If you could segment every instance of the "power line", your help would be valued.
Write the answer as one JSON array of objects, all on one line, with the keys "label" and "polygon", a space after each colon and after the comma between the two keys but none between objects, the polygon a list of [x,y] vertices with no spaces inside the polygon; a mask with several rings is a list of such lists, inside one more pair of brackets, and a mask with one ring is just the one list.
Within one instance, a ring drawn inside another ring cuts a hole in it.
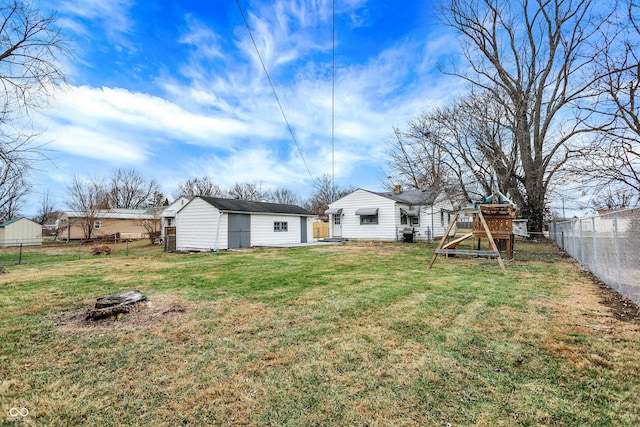
[{"label": "power line", "polygon": [[239,0],[235,0],[244,23],[252,42],[264,72],[266,76],[280,110],[289,131],[305,167],[313,183],[316,182],[309,168],[305,159],[301,148],[296,138],[293,130],[287,118],[282,105],[277,94],[274,84],[273,84],[258,48],[241,5]]},{"label": "power line", "polygon": [[332,186],[335,190],[335,118],[335,43],[335,0],[332,0],[332,54],[331,58],[332,62],[332,70],[331,93],[331,159],[332,167],[331,180]]}]

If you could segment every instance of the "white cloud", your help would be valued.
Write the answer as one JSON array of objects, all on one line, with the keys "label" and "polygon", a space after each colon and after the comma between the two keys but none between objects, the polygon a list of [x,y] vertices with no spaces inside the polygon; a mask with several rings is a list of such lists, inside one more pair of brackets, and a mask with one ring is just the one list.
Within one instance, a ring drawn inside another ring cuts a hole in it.
[{"label": "white cloud", "polygon": [[[73,26],[64,28],[75,31],[78,34],[86,36],[91,35],[92,31],[95,31],[94,24],[98,22],[109,38],[114,42],[123,43],[122,35],[128,33],[134,24],[129,16],[129,10],[132,5],[132,0],[62,0],[57,5],[58,12],[75,18]],[[79,18],[85,22],[81,24],[77,18]]]},{"label": "white cloud", "polygon": [[[55,130],[62,126],[69,128],[73,127],[94,133],[102,132],[107,137],[119,137],[133,148],[148,139],[160,141],[178,140],[182,142],[196,145],[226,148],[232,145],[232,138],[242,135],[253,135],[260,130],[243,121],[232,117],[213,114],[207,115],[192,113],[171,102],[159,97],[141,93],[130,92],[124,89],[82,87],[72,87],[65,91],[59,92],[51,108],[43,117],[41,122],[46,129]],[[73,148],[74,142],[64,140],[67,134],[57,132],[57,146],[76,154],[80,152]]]}]

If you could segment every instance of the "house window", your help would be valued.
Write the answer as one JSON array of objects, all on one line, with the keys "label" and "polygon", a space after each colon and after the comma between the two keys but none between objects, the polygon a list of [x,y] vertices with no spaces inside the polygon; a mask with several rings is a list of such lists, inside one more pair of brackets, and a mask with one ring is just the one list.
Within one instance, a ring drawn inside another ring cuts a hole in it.
[{"label": "house window", "polygon": [[363,225],[378,224],[378,208],[358,208],[355,213],[356,215],[360,216],[360,224]]},{"label": "house window", "polygon": [[287,232],[288,230],[288,222],[284,221],[275,221],[274,224],[274,232]]},{"label": "house window", "polygon": [[334,224],[336,225],[340,225],[341,223],[341,215],[339,214],[335,214],[333,217]]},{"label": "house window", "polygon": [[400,208],[400,224],[403,225],[419,226],[419,210],[407,210]]},{"label": "house window", "polygon": [[361,215],[360,218],[360,223],[361,225],[378,224],[378,216],[377,214],[375,215]]},{"label": "house window", "polygon": [[101,221],[94,221],[93,228],[97,230],[97,229],[101,229]]}]

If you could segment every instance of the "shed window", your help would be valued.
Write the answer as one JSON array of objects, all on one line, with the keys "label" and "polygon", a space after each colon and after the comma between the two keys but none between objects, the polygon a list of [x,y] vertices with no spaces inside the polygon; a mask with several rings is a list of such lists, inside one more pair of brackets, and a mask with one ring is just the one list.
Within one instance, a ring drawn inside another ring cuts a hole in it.
[{"label": "shed window", "polygon": [[101,229],[101,221],[96,220],[95,222],[94,220],[93,228],[96,229]]},{"label": "shed window", "polygon": [[274,224],[274,232],[287,232],[288,230],[288,222],[284,221],[275,221]]}]

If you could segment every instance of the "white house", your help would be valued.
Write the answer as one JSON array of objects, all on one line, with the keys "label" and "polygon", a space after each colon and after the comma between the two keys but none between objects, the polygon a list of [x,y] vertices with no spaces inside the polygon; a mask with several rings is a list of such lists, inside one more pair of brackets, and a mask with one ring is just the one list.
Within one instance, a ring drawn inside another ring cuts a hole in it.
[{"label": "white house", "polygon": [[161,239],[164,243],[165,251],[176,250],[176,218],[177,212],[191,200],[191,197],[181,196],[163,209],[161,215]]},{"label": "white house", "polygon": [[198,250],[203,251],[249,247],[306,243],[312,235],[312,224],[309,218],[315,215],[305,209],[294,205],[278,204],[243,200],[196,196],[176,212],[176,250]]},{"label": "white house", "polygon": [[[393,192],[375,192],[359,189],[330,204],[326,212],[329,216],[331,238],[340,238],[358,240],[399,241],[431,240],[442,236],[446,230],[452,216],[453,206],[450,200],[442,191],[414,189],[402,191],[398,185]],[[455,234],[455,227],[450,233]]]},{"label": "white house", "polygon": [[22,245],[27,246],[38,245],[42,245],[42,225],[23,217],[19,217],[0,224],[0,247],[18,246]]}]

